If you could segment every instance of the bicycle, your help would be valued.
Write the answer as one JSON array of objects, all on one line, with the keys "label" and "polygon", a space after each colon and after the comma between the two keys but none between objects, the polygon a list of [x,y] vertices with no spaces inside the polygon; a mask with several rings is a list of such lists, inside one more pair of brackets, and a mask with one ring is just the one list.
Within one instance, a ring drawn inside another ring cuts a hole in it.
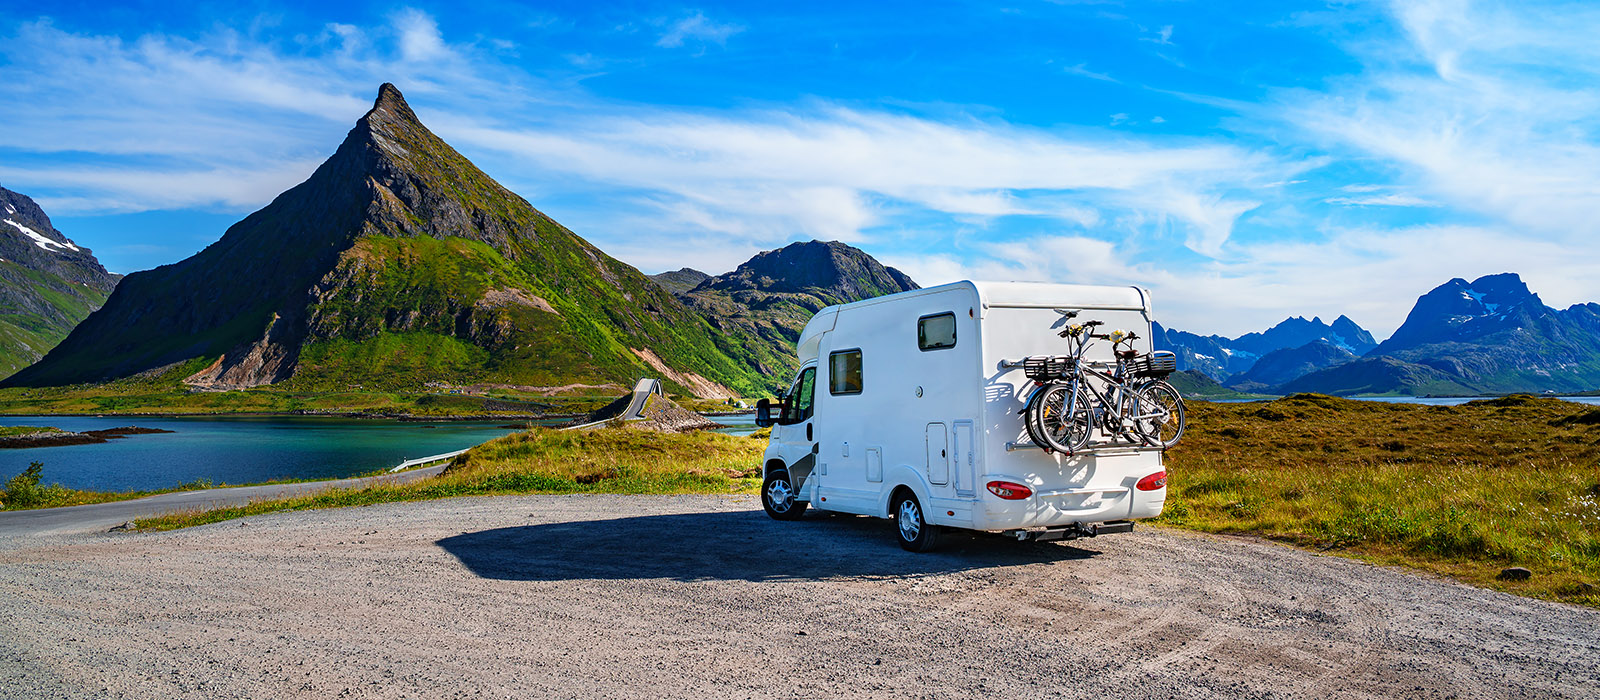
[{"label": "bicycle", "polygon": [[[1102,321],[1088,321],[1068,326],[1057,335],[1068,340],[1070,354],[1063,356],[1035,356],[1024,359],[1025,373],[1039,384],[1022,411],[1029,436],[1042,448],[1070,455],[1086,447],[1097,427],[1114,441],[1125,439],[1131,443],[1168,448],[1180,440],[1185,423],[1182,396],[1163,378],[1175,369],[1175,356],[1168,352],[1142,358],[1132,345],[1138,334],[1122,330],[1106,334],[1093,333]],[[1094,339],[1112,340],[1116,365],[1109,373],[1082,359]],[[1068,321],[1079,312],[1056,309]]]}]

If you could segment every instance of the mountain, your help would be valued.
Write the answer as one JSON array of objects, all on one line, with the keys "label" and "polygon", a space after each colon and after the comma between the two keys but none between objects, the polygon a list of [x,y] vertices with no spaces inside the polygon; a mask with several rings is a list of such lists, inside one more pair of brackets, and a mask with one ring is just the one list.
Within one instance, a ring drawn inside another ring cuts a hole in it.
[{"label": "mountain", "polygon": [[[861,250],[837,241],[796,242],[780,249],[760,253],[731,272],[707,278],[688,291],[679,294],[679,298],[706,317],[720,332],[748,340],[747,349],[756,357],[757,367],[764,374],[786,377],[795,364],[794,345],[807,320],[822,307],[920,288],[910,277],[896,269],[885,266]],[[686,268],[666,275],[695,272]]]},{"label": "mountain", "polygon": [[93,311],[103,305],[120,277],[107,273],[89,249],[79,246],[54,228],[47,214],[29,197],[0,186],[0,379],[40,359]]},{"label": "mountain", "polygon": [[1300,347],[1273,350],[1265,354],[1246,371],[1229,378],[1226,386],[1240,391],[1255,392],[1270,392],[1276,387],[1313,372],[1346,363],[1356,359],[1356,355],[1347,349],[1319,338]]},{"label": "mountain", "polygon": [[685,267],[678,270],[648,276],[653,280],[671,292],[678,294],[689,291],[712,276],[692,268]]},{"label": "mountain", "polygon": [[1236,351],[1243,351],[1262,357],[1273,351],[1300,347],[1316,341],[1322,341],[1358,356],[1365,354],[1377,345],[1371,334],[1357,325],[1346,316],[1340,315],[1332,325],[1324,324],[1318,316],[1309,321],[1301,317],[1291,317],[1262,333],[1249,333],[1233,340],[1229,347]]},{"label": "mountain", "polygon": [[709,397],[762,392],[788,378],[763,376],[746,339],[720,331],[698,312],[632,267],[614,259],[507,190],[423,126],[395,86],[387,84],[332,156],[308,178],[228,229],[220,240],[184,261],[127,276],[106,302],[41,361],[8,379],[5,384],[31,386],[107,380],[145,372],[182,377],[193,387],[225,389],[276,383],[313,390],[419,387],[426,382],[499,382],[521,385],[627,382],[644,373],[663,377],[671,390]]},{"label": "mountain", "polygon": [[1481,277],[1471,282],[1455,278],[1420,297],[1400,328],[1371,353],[1375,356],[1384,356],[1431,367],[1480,392],[1497,393],[1520,391],[1585,391],[1600,387],[1600,304],[1578,304],[1561,311],[1545,305],[1514,272]]},{"label": "mountain", "polygon": [[1405,362],[1392,357],[1379,356],[1365,358],[1304,375],[1277,387],[1274,393],[1286,394],[1309,392],[1337,395],[1369,394],[1450,395],[1469,395],[1479,392],[1474,388],[1464,384],[1446,373],[1428,366]]},{"label": "mountain", "polygon": [[1203,336],[1173,329],[1166,329],[1157,324],[1153,328],[1155,349],[1174,351],[1178,356],[1180,370],[1194,369],[1220,382],[1232,384],[1232,378],[1247,372],[1266,356],[1276,351],[1302,348],[1311,343],[1319,342],[1341,349],[1354,356],[1360,356],[1372,350],[1377,345],[1372,335],[1342,314],[1331,325],[1323,323],[1318,316],[1308,321],[1302,317],[1291,317],[1263,332],[1254,332],[1231,339],[1217,335]]}]

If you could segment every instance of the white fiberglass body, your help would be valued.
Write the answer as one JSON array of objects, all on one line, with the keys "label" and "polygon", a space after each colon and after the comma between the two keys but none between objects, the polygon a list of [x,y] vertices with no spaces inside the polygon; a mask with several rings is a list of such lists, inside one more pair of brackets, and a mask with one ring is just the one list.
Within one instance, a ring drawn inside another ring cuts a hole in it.
[{"label": "white fiberglass body", "polygon": [[[1067,345],[1057,334],[1064,323],[1056,308],[1081,310],[1076,321],[1103,320],[1107,329],[1130,329],[1139,335],[1135,348],[1150,351],[1151,316],[1149,294],[1140,288],[966,281],[824,308],[806,325],[796,346],[802,366],[785,397],[764,459],[766,471],[786,470],[797,500],[821,509],[887,517],[903,489],[914,493],[930,525],[1026,535],[1031,530],[1155,517],[1163,510],[1166,488],[1136,489],[1139,480],[1163,471],[1161,450],[1111,444],[1100,434],[1088,449],[1067,457],[1031,445],[1020,413],[1035,385],[1015,363],[1029,355],[1065,355]],[[1020,483],[1032,491],[1027,497],[1008,501],[987,487],[992,482]],[[1090,348],[1086,360],[1112,362],[1111,345],[1102,341]]]}]

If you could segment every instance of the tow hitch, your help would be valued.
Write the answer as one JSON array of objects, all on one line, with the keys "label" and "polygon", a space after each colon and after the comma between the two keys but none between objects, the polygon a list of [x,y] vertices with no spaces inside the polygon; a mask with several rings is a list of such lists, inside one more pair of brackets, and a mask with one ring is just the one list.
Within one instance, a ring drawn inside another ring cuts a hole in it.
[{"label": "tow hitch", "polygon": [[1069,540],[1106,534],[1126,533],[1133,531],[1133,521],[1116,521],[1092,524],[1076,523],[1062,527],[1012,530],[1003,532],[1005,536],[1012,537],[1019,541],[1036,541]]}]

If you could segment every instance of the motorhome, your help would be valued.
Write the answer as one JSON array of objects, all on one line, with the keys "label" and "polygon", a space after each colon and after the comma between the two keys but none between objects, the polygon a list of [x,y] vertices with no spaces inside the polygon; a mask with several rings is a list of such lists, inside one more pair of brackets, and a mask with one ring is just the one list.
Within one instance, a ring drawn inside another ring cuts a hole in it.
[{"label": "motorhome", "polygon": [[[892,518],[902,547],[918,552],[935,547],[941,527],[1000,533],[1020,540],[1061,539],[1131,531],[1133,520],[1160,515],[1167,491],[1161,449],[1100,438],[1069,456],[1031,443],[1021,412],[1036,384],[1022,371],[1024,357],[1063,354],[1061,308],[1137,334],[1135,349],[1150,353],[1151,307],[1147,290],[1127,287],[965,281],[823,308],[807,323],[796,344],[800,367],[783,397],[758,403],[757,423],[773,427],[764,458],[762,501],[769,515],[780,520],[796,520],[809,508]],[[1090,346],[1085,360],[1114,363],[1111,344]]]}]

